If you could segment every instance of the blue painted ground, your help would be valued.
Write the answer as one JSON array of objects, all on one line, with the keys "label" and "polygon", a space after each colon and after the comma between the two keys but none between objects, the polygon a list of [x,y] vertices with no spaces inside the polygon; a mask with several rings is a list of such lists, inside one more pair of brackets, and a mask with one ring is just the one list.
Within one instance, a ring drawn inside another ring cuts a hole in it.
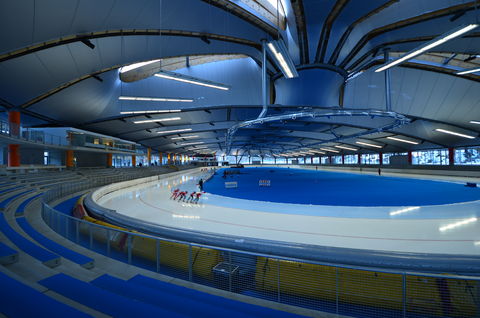
[{"label": "blue painted ground", "polygon": [[[286,203],[320,205],[345,206],[419,206],[448,204],[480,200],[480,188],[473,188],[467,187],[462,184],[424,180],[368,175],[282,168],[253,168],[233,169],[220,169],[204,186],[205,191],[214,194],[241,199]],[[225,181],[237,181],[238,188],[225,188]],[[241,174],[232,174],[223,179],[223,170],[236,170]],[[271,180],[271,187],[260,187],[258,182],[262,180]]]}]

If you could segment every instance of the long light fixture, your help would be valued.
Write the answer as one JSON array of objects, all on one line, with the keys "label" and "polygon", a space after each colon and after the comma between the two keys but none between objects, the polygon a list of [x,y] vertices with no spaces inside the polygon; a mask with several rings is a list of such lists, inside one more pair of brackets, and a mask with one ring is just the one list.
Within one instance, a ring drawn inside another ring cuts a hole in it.
[{"label": "long light fixture", "polygon": [[181,98],[174,98],[162,97],[158,98],[146,97],[123,96],[120,96],[119,99],[120,100],[140,101],[148,101],[167,102],[193,102],[193,99]]},{"label": "long light fixture", "polygon": [[405,54],[399,58],[376,69],[375,72],[380,72],[390,68],[421,54],[452,39],[460,36],[478,27],[478,24],[470,24],[465,26],[461,26],[450,31],[436,38]]},{"label": "long light fixture", "polygon": [[176,133],[181,132],[190,131],[193,129],[191,128],[187,128],[185,129],[181,129],[171,130],[161,131],[157,131],[158,134]]},{"label": "long light fixture", "polygon": [[192,142],[188,143],[181,143],[178,145],[183,146],[187,146],[191,145],[204,144],[204,142]]},{"label": "long light fixture", "polygon": [[470,139],[474,139],[476,137],[474,136],[468,135],[452,131],[444,129],[436,129],[434,130],[440,132],[444,133],[461,137]]},{"label": "long light fixture", "polygon": [[334,147],[346,150],[356,151],[359,149],[355,148],[349,147],[341,145],[338,145],[334,146]]},{"label": "long light fixture", "polygon": [[133,111],[121,111],[120,114],[147,114],[164,113],[168,113],[181,112],[181,110],[175,109],[173,110],[151,110]]},{"label": "long light fixture", "polygon": [[231,89],[227,86],[223,84],[217,83],[210,81],[197,78],[181,74],[173,72],[165,71],[161,71],[158,73],[154,75],[157,77],[186,83],[213,88],[221,90],[228,90]]},{"label": "long light fixture", "polygon": [[382,148],[384,147],[379,145],[373,144],[372,144],[364,142],[356,141],[357,144],[368,146],[378,148]]},{"label": "long light fixture", "polygon": [[185,139],[197,138],[200,136],[196,135],[190,135],[188,136],[177,137],[173,137],[170,139],[174,140]]},{"label": "long light fixture", "polygon": [[401,142],[406,143],[417,145],[420,143],[418,142],[411,141],[409,140],[403,139],[396,137],[392,137],[388,136],[390,137],[385,137],[388,139],[397,141]]},{"label": "long light fixture", "polygon": [[462,71],[455,73],[458,75],[462,75],[472,73],[480,72],[480,68],[472,68],[474,69],[470,69]]},{"label": "long light fixture", "polygon": [[475,217],[471,217],[473,218],[466,219],[440,227],[439,230],[440,231],[442,232],[448,230],[461,226],[472,223],[477,221],[477,218]]},{"label": "long light fixture", "polygon": [[170,117],[170,118],[152,119],[147,120],[133,121],[133,123],[137,124],[150,123],[155,122],[159,122],[172,121],[181,120],[181,117]]},{"label": "long light fixture", "polygon": [[160,61],[160,59],[156,59],[158,60],[153,60],[149,61],[136,63],[125,66],[120,68],[120,73],[124,73],[141,67],[144,66],[155,63]]},{"label": "long light fixture", "polygon": [[322,150],[329,152],[339,153],[341,151],[333,150],[335,149],[325,148],[319,148]]},{"label": "long light fixture", "polygon": [[470,123],[473,124],[479,124],[480,126],[480,121],[471,120]]},{"label": "long light fixture", "polygon": [[268,42],[267,46],[274,57],[276,61],[282,72],[286,78],[291,78],[298,77],[298,73],[285,45],[282,40],[274,40],[276,41]]}]

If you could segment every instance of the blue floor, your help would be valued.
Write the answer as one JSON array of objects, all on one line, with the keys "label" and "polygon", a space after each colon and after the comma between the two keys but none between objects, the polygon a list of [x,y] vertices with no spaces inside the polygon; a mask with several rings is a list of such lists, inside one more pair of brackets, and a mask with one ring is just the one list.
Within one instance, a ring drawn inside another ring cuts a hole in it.
[{"label": "blue floor", "polygon": [[[447,204],[480,200],[480,188],[467,187],[462,184],[435,181],[379,176],[282,168],[253,168],[233,169],[218,170],[213,178],[206,182],[204,186],[205,191],[214,194],[241,199],[286,203],[314,205],[349,206],[418,206]],[[225,181],[235,181],[239,184],[237,188],[225,188]],[[270,180],[270,187],[259,186],[259,180]],[[240,173],[228,175],[224,179],[223,174],[224,170],[231,171],[237,171]]]}]

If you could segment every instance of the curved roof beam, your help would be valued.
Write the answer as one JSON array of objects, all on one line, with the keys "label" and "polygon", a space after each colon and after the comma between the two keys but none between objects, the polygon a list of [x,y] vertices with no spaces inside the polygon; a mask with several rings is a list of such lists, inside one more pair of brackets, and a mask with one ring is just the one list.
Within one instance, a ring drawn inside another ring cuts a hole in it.
[{"label": "curved roof beam", "polygon": [[122,29],[118,30],[108,30],[88,33],[72,35],[55,39],[37,44],[21,48],[17,50],[8,52],[0,55],[0,62],[8,60],[43,50],[54,47],[71,43],[106,37],[129,36],[137,36],[141,35],[150,36],[175,36],[201,38],[205,38],[226,42],[246,45],[261,50],[261,44],[256,42],[240,38],[216,34],[201,32],[197,32],[178,30],[143,29]]},{"label": "curved roof beam", "polygon": [[338,58],[338,56],[349,36],[355,27],[366,20],[382,11],[392,5],[400,1],[401,0],[391,0],[371,11],[367,14],[361,17],[351,24],[343,34],[336,47],[334,50],[332,55],[329,61],[329,64],[335,64]]},{"label": "curved roof beam", "polygon": [[309,64],[308,36],[306,26],[306,20],[303,3],[303,0],[297,0],[295,1],[291,1],[292,6],[294,13],[296,22],[298,43],[300,51],[300,64]]},{"label": "curved roof beam", "polygon": [[460,10],[474,10],[476,1],[473,1],[468,3],[464,4],[457,5],[435,11],[428,12],[424,14],[399,21],[378,28],[371,31],[366,34],[360,39],[355,46],[349,53],[345,59],[338,65],[344,69],[348,63],[353,59],[368,42],[374,38],[384,33],[430,20],[439,18],[450,15],[459,11]]},{"label": "curved roof beam", "polygon": [[319,41],[317,47],[315,59],[315,63],[324,63],[326,50],[327,48],[332,26],[336,19],[348,3],[351,0],[337,0],[334,6],[331,10],[328,16],[323,25]]}]

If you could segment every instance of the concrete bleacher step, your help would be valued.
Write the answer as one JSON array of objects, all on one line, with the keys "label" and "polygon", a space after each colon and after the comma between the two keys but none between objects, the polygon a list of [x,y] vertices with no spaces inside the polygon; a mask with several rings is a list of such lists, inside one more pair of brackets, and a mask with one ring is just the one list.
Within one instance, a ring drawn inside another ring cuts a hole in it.
[{"label": "concrete bleacher step", "polygon": [[24,217],[20,217],[16,219],[19,225],[27,234],[44,247],[53,252],[75,263],[80,265],[85,268],[89,269],[94,267],[94,259],[83,255],[71,250],[66,247],[55,242],[44,236],[35,230],[28,222]]},{"label": "concrete bleacher step", "polygon": [[57,267],[60,263],[60,258],[58,255],[51,252],[32,242],[23,236],[10,226],[5,217],[4,213],[0,213],[0,230],[13,244],[26,253],[38,260],[44,264],[49,267]]},{"label": "concrete bleacher step", "polygon": [[212,304],[199,301],[170,292],[168,288],[161,290],[157,290],[144,286],[119,279],[106,274],[92,281],[91,284],[103,289],[119,294],[123,296],[164,308],[164,309],[180,313],[188,316],[209,318],[210,317],[219,317],[240,318],[257,317],[233,310],[228,309]]},{"label": "concrete bleacher step", "polygon": [[26,187],[23,185],[16,185],[14,186],[5,188],[1,190],[0,189],[0,194],[2,194],[13,191]]},{"label": "concrete bleacher step", "polygon": [[183,315],[156,307],[150,304],[145,303],[129,298],[104,290],[88,283],[63,274],[58,274],[39,281],[38,283],[63,296],[103,313],[116,317],[158,317],[181,318],[188,317]]},{"label": "concrete bleacher step", "polygon": [[14,263],[18,261],[18,252],[13,249],[7,245],[1,242],[0,243],[0,264],[2,265],[6,265]]},{"label": "concrete bleacher step", "polygon": [[168,283],[141,275],[136,275],[127,282],[151,288],[151,289],[159,291],[166,290],[171,294],[175,294],[183,297],[187,299],[195,300],[204,303],[213,304],[218,307],[227,309],[257,317],[269,317],[273,318],[280,317],[304,317],[297,315],[264,307],[233,300],[219,296],[213,295],[177,285]]},{"label": "concrete bleacher step", "polygon": [[1,272],[0,273],[0,313],[12,318],[39,317],[57,317],[62,318],[66,317],[81,318],[90,316],[56,300],[16,280]]},{"label": "concrete bleacher step", "polygon": [[14,201],[22,196],[30,193],[34,191],[34,189],[29,189],[18,193],[14,192],[15,193],[11,193],[5,197],[0,201],[0,210],[2,210],[6,209],[8,205]]},{"label": "concrete bleacher step", "polygon": [[35,199],[43,195],[44,193],[42,192],[26,199],[16,208],[15,213],[16,215],[20,215],[24,214],[25,210],[26,207]]}]

